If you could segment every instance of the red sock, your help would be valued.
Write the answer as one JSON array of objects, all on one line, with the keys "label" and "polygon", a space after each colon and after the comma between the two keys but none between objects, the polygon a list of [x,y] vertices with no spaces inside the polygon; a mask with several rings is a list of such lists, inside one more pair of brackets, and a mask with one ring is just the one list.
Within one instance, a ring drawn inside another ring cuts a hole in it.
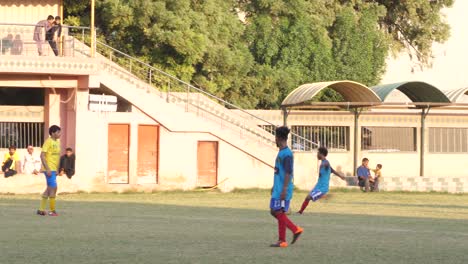
[{"label": "red sock", "polygon": [[307,207],[310,201],[311,200],[305,199],[303,203],[299,212],[302,213]]},{"label": "red sock", "polygon": [[297,227],[287,216],[287,215],[283,213],[284,219],[283,221],[285,222],[287,228],[293,232],[294,233],[296,233],[298,228]]},{"label": "red sock", "polygon": [[277,216],[278,224],[278,229],[279,241],[286,241],[286,223],[284,219],[284,216],[287,216],[283,213],[279,213]]}]

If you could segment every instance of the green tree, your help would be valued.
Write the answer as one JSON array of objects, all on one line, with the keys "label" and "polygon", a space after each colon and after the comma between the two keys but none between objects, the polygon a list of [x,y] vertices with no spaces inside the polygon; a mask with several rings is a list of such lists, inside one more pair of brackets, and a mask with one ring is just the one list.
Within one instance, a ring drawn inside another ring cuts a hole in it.
[{"label": "green tree", "polygon": [[[413,0],[399,1],[377,0],[178,0],[97,0],[96,13],[96,24],[99,29],[99,36],[110,45],[175,75],[227,100],[243,107],[277,108],[286,95],[301,84],[312,82],[347,79],[370,85],[378,83],[385,70],[385,60],[390,50],[397,52],[410,47],[424,65],[429,65],[432,42],[444,42],[449,37],[449,28],[440,14],[441,8],[452,6],[453,0]],[[65,0],[66,22],[73,25],[89,25],[89,0]],[[324,101],[342,100],[341,96],[332,90],[325,90],[314,99]]]},{"label": "green tree", "polygon": [[409,0],[401,1],[379,0],[375,1],[368,0],[364,2],[376,2],[380,5],[386,7],[386,15],[380,20],[380,24],[385,31],[391,36],[394,41],[392,46],[394,50],[398,52],[405,48],[409,49],[410,53],[415,53],[417,60],[425,66],[429,66],[432,53],[432,43],[437,42],[442,43],[446,41],[450,35],[450,28],[441,14],[441,9],[453,6],[454,0]]},{"label": "green tree", "polygon": [[245,3],[241,3],[240,8],[246,13],[246,28],[245,37],[257,64],[255,75],[258,82],[257,87],[265,91],[267,95],[261,102],[261,107],[277,107],[285,96],[299,85],[308,82],[331,80],[335,79],[335,69],[332,54],[332,42],[328,35],[327,27],[331,26],[334,15],[330,8],[330,1],[309,1],[299,0],[287,1],[261,0],[257,1],[253,0]]},{"label": "green tree", "polygon": [[378,83],[385,69],[385,62],[388,52],[388,38],[382,31],[377,28],[377,21],[385,15],[385,9],[374,3],[362,4],[358,10],[347,4],[339,7],[337,11],[336,18],[333,25],[330,29],[330,36],[333,42],[333,57],[335,61],[336,75],[339,79],[346,79],[360,82],[369,85],[374,85]]}]

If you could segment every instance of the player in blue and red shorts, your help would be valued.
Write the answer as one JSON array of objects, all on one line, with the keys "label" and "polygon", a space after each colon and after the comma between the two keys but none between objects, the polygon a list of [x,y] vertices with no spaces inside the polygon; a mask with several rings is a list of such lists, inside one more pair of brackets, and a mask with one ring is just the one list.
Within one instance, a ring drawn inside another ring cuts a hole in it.
[{"label": "player in blue and red shorts", "polygon": [[276,143],[279,149],[280,149],[275,161],[274,184],[272,190],[270,205],[270,214],[278,220],[278,230],[279,238],[277,242],[271,245],[271,247],[286,247],[289,245],[286,241],[286,228],[290,229],[293,233],[293,238],[291,244],[294,244],[302,233],[303,229],[293,224],[286,214],[289,208],[290,202],[292,198],[294,186],[293,183],[293,154],[287,145],[289,130],[286,126],[276,128]]},{"label": "player in blue and red shorts", "polygon": [[328,193],[329,189],[329,184],[331,173],[335,174],[343,180],[345,180],[345,177],[333,169],[330,164],[326,157],[328,154],[328,150],[324,147],[319,147],[317,155],[317,159],[321,161],[319,176],[317,183],[313,189],[306,197],[298,213],[301,215],[308,205],[311,200],[315,202],[316,201],[323,197]]}]

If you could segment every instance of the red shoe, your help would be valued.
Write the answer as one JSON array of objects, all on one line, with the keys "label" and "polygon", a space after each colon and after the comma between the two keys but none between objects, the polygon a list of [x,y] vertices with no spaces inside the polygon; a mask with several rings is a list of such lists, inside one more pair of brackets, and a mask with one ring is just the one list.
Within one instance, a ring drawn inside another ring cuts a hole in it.
[{"label": "red shoe", "polygon": [[292,242],[290,243],[293,244],[298,240],[298,239],[303,232],[304,231],[303,228],[299,227],[297,227],[297,231],[294,233]]},{"label": "red shoe", "polygon": [[57,216],[59,215],[55,212],[57,211],[51,211],[47,214],[50,216]]},{"label": "red shoe", "polygon": [[36,214],[38,215],[45,216],[46,214],[46,212],[45,211],[37,210]]},{"label": "red shoe", "polygon": [[278,241],[277,243],[269,245],[271,246],[269,247],[279,247],[284,248],[288,247],[288,243],[284,241]]}]

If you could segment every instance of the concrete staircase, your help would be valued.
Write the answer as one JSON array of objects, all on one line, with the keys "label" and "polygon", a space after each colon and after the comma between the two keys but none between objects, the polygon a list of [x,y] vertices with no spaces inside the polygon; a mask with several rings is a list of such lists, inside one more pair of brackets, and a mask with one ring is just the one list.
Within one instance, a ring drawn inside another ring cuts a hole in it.
[{"label": "concrete staircase", "polygon": [[[128,65],[115,57],[98,54],[100,74],[99,80],[103,85],[128,101],[140,110],[152,118],[162,126],[172,132],[191,133],[208,133],[216,137],[273,168],[274,161],[277,150],[272,134],[257,126],[251,119],[256,117],[248,113],[232,111],[219,103],[236,107],[218,98],[148,65],[143,64],[139,61],[130,57],[129,58],[134,64],[126,69],[122,66]],[[87,55],[89,47],[76,41],[77,47],[83,55]],[[114,55],[117,51],[101,43],[101,52],[105,54],[105,49],[111,49]],[[149,82],[140,76],[148,76],[141,71],[150,72],[151,76]],[[171,90],[160,85],[168,82]],[[161,82],[162,77],[164,77],[164,82]],[[136,68],[137,63],[141,64]]]}]

